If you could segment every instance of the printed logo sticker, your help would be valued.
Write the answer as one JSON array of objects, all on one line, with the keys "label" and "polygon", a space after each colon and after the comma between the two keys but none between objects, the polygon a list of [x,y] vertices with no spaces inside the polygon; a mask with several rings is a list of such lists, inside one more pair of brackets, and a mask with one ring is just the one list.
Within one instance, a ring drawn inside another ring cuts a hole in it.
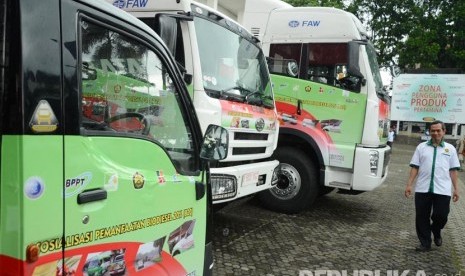
[{"label": "printed logo sticker", "polygon": [[105,176],[105,182],[104,186],[105,190],[110,191],[115,191],[118,189],[119,179],[117,173],[110,173]]},{"label": "printed logo sticker", "polygon": [[45,187],[45,185],[42,179],[38,177],[30,177],[26,182],[24,186],[24,194],[30,199],[36,199],[40,198],[44,191]]},{"label": "printed logo sticker", "polygon": [[107,275],[126,274],[126,260],[125,253],[126,249],[124,248],[114,250],[91,253],[87,254],[87,259],[85,263],[82,271],[84,275]]},{"label": "printed logo sticker", "polygon": [[249,128],[249,120],[241,120],[241,127],[244,128]]},{"label": "printed logo sticker", "polygon": [[92,178],[92,173],[88,172],[85,172],[73,178],[69,178],[65,180],[65,197],[67,198],[74,195],[79,193],[91,182]]},{"label": "printed logo sticker", "polygon": [[288,22],[289,27],[290,27],[294,28],[299,26],[299,22],[296,20],[292,20]]},{"label": "printed logo sticker", "polygon": [[29,125],[33,131],[37,133],[52,132],[57,129],[58,122],[54,113],[49,103],[45,100],[41,100],[38,104],[36,108],[30,121]]},{"label": "printed logo sticker", "polygon": [[134,188],[139,189],[140,189],[144,186],[145,180],[143,175],[138,172],[136,172],[133,176],[133,182]]},{"label": "printed logo sticker", "polygon": [[162,252],[163,246],[165,242],[166,236],[165,236],[153,241],[140,245],[134,262],[135,267],[137,271],[141,270],[145,268],[150,267],[162,261]]},{"label": "printed logo sticker", "polygon": [[260,132],[264,129],[265,123],[263,118],[259,118],[259,120],[258,118],[255,124],[256,130]]},{"label": "printed logo sticker", "polygon": [[161,171],[156,171],[156,173],[158,178],[158,182],[159,184],[163,184],[167,181],[166,180],[164,176],[163,171],[159,170]]},{"label": "printed logo sticker", "polygon": [[37,266],[34,270],[33,275],[75,275],[78,267],[80,263],[82,255],[78,255],[76,256],[69,257],[62,260],[56,260]]},{"label": "printed logo sticker", "polygon": [[233,117],[230,125],[233,128],[239,128],[240,121],[240,117]]},{"label": "printed logo sticker", "polygon": [[273,122],[269,124],[269,129],[271,130],[275,130],[276,128],[276,122]]},{"label": "printed logo sticker", "polygon": [[167,243],[169,248],[169,251],[172,256],[175,256],[184,252],[194,247],[194,235],[195,220],[190,220],[185,222],[179,227],[170,233]]}]

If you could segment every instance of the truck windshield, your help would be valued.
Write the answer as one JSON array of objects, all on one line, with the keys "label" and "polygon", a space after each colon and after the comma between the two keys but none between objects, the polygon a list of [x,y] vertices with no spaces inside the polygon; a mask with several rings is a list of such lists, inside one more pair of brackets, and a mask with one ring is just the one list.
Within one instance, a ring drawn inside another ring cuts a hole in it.
[{"label": "truck windshield", "polygon": [[379,67],[377,60],[377,58],[375,49],[371,43],[368,43],[365,48],[366,48],[368,58],[370,67],[373,74],[374,81],[376,86],[376,91],[379,97],[384,98],[387,93],[383,88],[383,85]]},{"label": "truck windshield", "polygon": [[[204,88],[208,95],[216,98],[242,102],[272,108],[274,107],[270,80],[267,67],[266,60],[260,48],[250,40],[230,30],[237,26],[233,23],[223,19],[218,22],[195,16],[194,21],[197,37],[202,70]],[[220,25],[222,23],[230,28]]]}]

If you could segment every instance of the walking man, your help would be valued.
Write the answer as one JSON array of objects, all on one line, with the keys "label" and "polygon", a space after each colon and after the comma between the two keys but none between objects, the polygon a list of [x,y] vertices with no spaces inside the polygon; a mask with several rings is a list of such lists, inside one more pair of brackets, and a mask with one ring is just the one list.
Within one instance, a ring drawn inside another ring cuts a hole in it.
[{"label": "walking man", "polygon": [[[450,208],[450,198],[455,202],[459,199],[457,172],[460,168],[460,165],[456,150],[454,146],[444,141],[445,127],[444,123],[440,121],[433,121],[429,128],[431,139],[418,145],[414,153],[410,163],[411,168],[410,173],[405,191],[405,196],[409,198],[412,194],[412,189],[414,185],[414,181],[417,177],[415,188],[416,230],[420,244],[415,251],[429,251],[431,248],[431,234],[433,234],[435,246],[442,246],[442,240],[441,231],[446,224]],[[454,189],[452,194],[452,185]]]},{"label": "walking man", "polygon": [[395,127],[393,126],[391,126],[389,130],[388,135],[387,145],[391,147],[391,149],[395,138],[396,133],[395,132]]}]

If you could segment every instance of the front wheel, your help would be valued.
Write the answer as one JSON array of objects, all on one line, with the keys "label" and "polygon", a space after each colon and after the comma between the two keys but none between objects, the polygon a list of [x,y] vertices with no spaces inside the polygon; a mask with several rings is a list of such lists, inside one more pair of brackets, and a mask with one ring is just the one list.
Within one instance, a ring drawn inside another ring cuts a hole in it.
[{"label": "front wheel", "polygon": [[317,170],[312,159],[311,159],[300,150],[292,147],[282,147],[275,151],[274,156],[280,163],[280,170],[278,174],[278,183],[272,188],[259,194],[260,202],[267,208],[276,211],[286,213],[294,213],[299,212],[310,206],[315,200],[319,193],[318,188],[318,177]]}]

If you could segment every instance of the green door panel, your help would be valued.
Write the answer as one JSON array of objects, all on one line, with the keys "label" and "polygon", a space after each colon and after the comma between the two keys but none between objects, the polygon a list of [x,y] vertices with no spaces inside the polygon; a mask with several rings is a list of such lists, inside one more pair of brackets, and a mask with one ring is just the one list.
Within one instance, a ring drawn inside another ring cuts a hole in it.
[{"label": "green door panel", "polygon": [[[37,136],[4,135],[2,139],[2,172],[0,200],[2,207],[0,211],[2,220],[0,231],[0,253],[24,260],[27,245],[39,243],[40,255],[47,252],[51,249],[56,250],[61,249],[61,242],[56,239],[63,235],[63,201],[62,197],[63,161],[63,144],[61,136],[51,136],[45,135]],[[51,242],[40,243],[46,240]]]},{"label": "green door panel", "polygon": [[[124,255],[122,262],[132,271],[152,266],[160,265],[164,258],[171,258],[170,254],[169,241],[174,244],[178,230],[185,222],[193,221],[195,226],[193,232],[194,242],[188,249],[176,258],[188,272],[193,271],[200,273],[203,268],[203,259],[205,247],[206,197],[198,202],[195,198],[195,177],[178,174],[164,149],[151,141],[133,138],[115,137],[83,137],[71,136],[65,138],[65,235],[67,239],[67,246],[70,250],[84,247],[85,253],[81,257],[81,262],[91,265],[97,256],[108,253]],[[78,195],[93,189],[99,189],[106,192],[108,198],[78,205]],[[143,254],[147,251],[147,247],[164,249],[148,263]],[[93,256],[85,246],[102,244],[106,246],[92,247]],[[84,252],[75,249],[71,255]]]},{"label": "green door panel", "polygon": [[352,168],[356,145],[361,142],[363,130],[366,105],[366,95],[352,92],[336,87],[309,81],[276,75],[272,75],[272,79],[274,86],[275,99],[278,107],[280,102],[295,105],[297,111],[297,102],[300,101],[301,105],[302,113],[310,114],[313,120],[317,120],[318,124],[317,126],[319,131],[324,131],[328,134],[332,141],[333,145],[327,145],[329,165],[341,167]]}]

